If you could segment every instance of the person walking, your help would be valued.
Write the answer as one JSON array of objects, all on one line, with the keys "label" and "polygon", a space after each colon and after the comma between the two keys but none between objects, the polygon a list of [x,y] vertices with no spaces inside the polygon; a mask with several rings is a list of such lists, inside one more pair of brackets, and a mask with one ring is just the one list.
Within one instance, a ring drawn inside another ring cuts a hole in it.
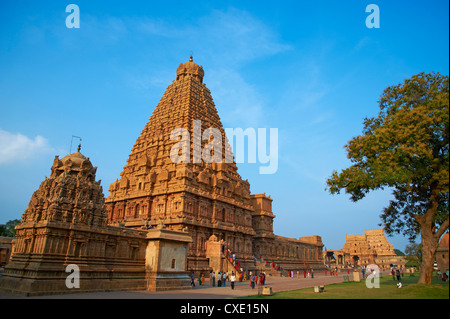
[{"label": "person walking", "polygon": [[191,274],[191,288],[194,288],[195,286],[195,281],[194,283],[195,277],[193,271]]},{"label": "person walking", "polygon": [[210,277],[212,281],[212,286],[215,287],[215,273],[216,272],[212,271]]},{"label": "person walking", "polygon": [[251,274],[250,272],[250,281],[252,289],[256,288],[255,287],[255,277],[252,272]]},{"label": "person walking", "polygon": [[226,274],[225,271],[222,275],[222,286],[225,287],[226,287],[227,272]]},{"label": "person walking", "polygon": [[233,271],[230,277],[231,287],[232,290],[234,290],[234,286],[236,281],[236,277],[234,272]]}]

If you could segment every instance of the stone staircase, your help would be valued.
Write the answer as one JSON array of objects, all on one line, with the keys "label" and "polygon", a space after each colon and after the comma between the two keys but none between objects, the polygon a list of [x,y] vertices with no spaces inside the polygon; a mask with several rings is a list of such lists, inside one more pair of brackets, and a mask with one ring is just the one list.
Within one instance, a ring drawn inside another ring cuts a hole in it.
[{"label": "stone staircase", "polygon": [[256,270],[259,272],[262,271],[266,273],[266,275],[271,276],[278,276],[276,277],[288,276],[288,275],[287,271],[281,270],[283,269],[277,270],[273,267],[272,267],[270,262],[265,263],[267,262],[264,259],[260,258],[254,256]]},{"label": "stone staircase", "polygon": [[226,261],[229,267],[233,269],[233,271],[237,274],[242,274],[242,273],[239,268],[240,267],[236,267],[236,266],[232,261],[232,257],[227,253],[229,252],[225,251],[225,255],[223,257]]}]

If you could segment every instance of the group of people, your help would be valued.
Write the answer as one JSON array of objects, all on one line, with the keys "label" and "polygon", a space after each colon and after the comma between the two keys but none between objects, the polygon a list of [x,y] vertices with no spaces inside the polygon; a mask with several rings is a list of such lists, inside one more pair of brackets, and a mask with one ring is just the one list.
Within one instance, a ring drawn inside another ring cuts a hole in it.
[{"label": "group of people", "polygon": [[258,275],[256,273],[256,275],[251,272],[250,273],[250,284],[253,290],[257,284],[258,286],[258,281],[259,283],[259,285],[265,285],[266,276],[264,272],[263,272]]},{"label": "group of people", "polygon": [[[330,276],[338,276],[338,268],[333,268],[335,269],[330,268],[329,273]],[[327,276],[328,272],[328,271],[326,268],[324,272],[325,276]]]},{"label": "group of people", "polygon": [[242,268],[240,266],[240,262],[236,260],[236,254],[231,250],[227,248],[227,249],[224,250],[225,256],[225,257],[233,266],[236,270],[238,273],[240,269],[242,272]]},{"label": "group of people", "polygon": [[[247,275],[247,272],[240,273],[232,271],[230,275],[226,272],[219,272],[216,276],[216,273],[211,271],[209,277],[209,285],[212,287],[216,287],[216,278],[217,280],[217,287],[226,287],[228,280],[230,283],[231,289],[235,289],[235,284],[237,281],[241,282],[244,280],[250,280],[250,284],[253,289],[257,285],[265,285],[266,276],[263,272],[258,275],[256,275],[251,272]],[[205,285],[205,281],[206,281],[204,272],[200,272],[198,278],[198,285]],[[196,284],[195,283],[195,276],[192,271],[190,278],[191,278],[191,287],[194,288]]]},{"label": "group of people", "polygon": [[[232,272],[230,276],[229,274],[225,272],[219,272],[217,275],[217,286],[220,287],[225,287],[228,279],[231,283],[232,289],[234,289],[234,282],[236,282],[236,276],[234,272]],[[216,276],[215,272],[210,272],[209,281],[210,286],[215,287],[216,285]],[[200,272],[198,278],[198,283],[200,286],[205,285],[205,276],[204,272]],[[193,272],[192,272],[190,278],[191,276],[191,288],[195,287],[195,276]]]},{"label": "group of people", "polygon": [[401,281],[401,277],[403,277],[403,272],[404,274],[403,268],[399,269],[400,268],[391,268],[391,273],[393,280]]},{"label": "group of people", "polygon": [[449,269],[445,270],[447,271],[443,273],[438,269],[436,273],[437,277],[438,280],[441,281],[448,281],[449,279]]},{"label": "group of people", "polygon": [[314,278],[314,270],[312,269],[306,269],[308,270],[304,270],[303,273],[304,278]]},{"label": "group of people", "polygon": [[[235,281],[235,278],[232,278],[232,277],[227,275],[229,274],[225,272],[219,272],[217,276],[217,286],[220,287],[224,286],[225,288],[227,279],[231,281],[229,282],[233,282],[232,279]],[[214,287],[216,286],[216,276],[214,272],[210,272],[210,285]],[[232,272],[232,276],[233,276],[235,277],[234,272]]]},{"label": "group of people", "polygon": [[394,281],[397,280],[397,288],[402,288],[401,276],[402,278],[403,276],[403,268],[400,268],[402,269],[392,267],[391,270],[391,274]]}]

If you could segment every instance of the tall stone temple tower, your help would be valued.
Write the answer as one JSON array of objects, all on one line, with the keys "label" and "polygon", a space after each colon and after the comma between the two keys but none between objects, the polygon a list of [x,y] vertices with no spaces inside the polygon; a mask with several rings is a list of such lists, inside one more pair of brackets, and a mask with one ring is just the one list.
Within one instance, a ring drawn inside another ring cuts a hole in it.
[{"label": "tall stone temple tower", "polygon": [[[180,64],[176,72],[176,79],[167,89],[135,144],[121,175],[120,179],[109,186],[110,195],[105,201],[110,222],[122,222],[126,227],[139,228],[145,225],[156,226],[161,220],[168,228],[176,229],[188,228],[193,241],[189,248],[189,264],[191,270],[204,269],[209,265],[205,253],[205,243],[212,234],[220,240],[226,241],[239,257],[244,260],[252,258],[252,239],[255,233],[252,227],[252,215],[254,211],[250,195],[250,185],[238,175],[236,163],[205,163],[202,159],[201,163],[194,163],[194,138],[203,147],[209,142],[194,134],[194,120],[201,125],[201,132],[211,127],[219,129],[225,142],[225,133],[210,92],[203,82],[204,73],[203,68],[195,63],[191,57],[189,62]],[[191,138],[190,149],[191,158],[184,163],[174,163],[170,157],[171,148],[179,141],[170,139],[172,131],[178,128],[187,129]],[[229,145],[224,142],[223,155]]]},{"label": "tall stone temple tower", "polygon": [[[293,262],[298,267],[304,267],[306,261],[319,267],[322,256],[321,250],[323,245],[319,237],[310,237],[299,240],[292,239],[282,243],[281,238],[273,234],[273,226],[272,199],[264,194],[250,195],[250,186],[248,181],[241,178],[237,171],[236,162],[223,159],[209,163],[195,159],[196,143],[204,150],[212,138],[202,133],[209,128],[219,129],[222,139],[222,154],[227,154],[231,149],[210,92],[203,82],[204,74],[203,67],[193,62],[192,55],[189,62],[181,63],[176,71],[176,80],[168,86],[162,98],[138,138],[124,167],[120,178],[109,186],[110,196],[105,200],[110,223],[138,229],[152,227],[161,223],[174,230],[187,229],[193,240],[188,249],[188,268],[193,271],[208,270],[209,258],[205,244],[211,237],[222,243],[224,247],[232,250],[242,265],[254,265],[254,258],[277,259]],[[171,150],[180,139],[170,139],[173,131],[181,128],[189,135],[188,156],[176,163],[171,160]]]}]

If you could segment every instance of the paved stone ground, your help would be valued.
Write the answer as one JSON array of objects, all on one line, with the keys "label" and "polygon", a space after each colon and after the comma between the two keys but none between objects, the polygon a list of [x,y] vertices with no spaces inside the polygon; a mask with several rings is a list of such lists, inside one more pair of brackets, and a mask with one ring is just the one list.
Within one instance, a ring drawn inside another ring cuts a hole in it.
[{"label": "paved stone ground", "polygon": [[[180,290],[176,290],[165,292],[133,291],[105,292],[80,293],[30,297],[20,297],[4,294],[0,294],[0,299],[15,299],[19,298],[34,299],[226,299],[239,297],[256,295],[261,292],[262,287],[258,285],[253,290],[250,286],[249,281],[237,282],[233,291],[228,281],[226,287],[211,287],[208,282],[203,286],[196,285],[195,288]],[[307,288],[321,285],[325,285],[342,282],[347,274],[345,271],[337,276],[333,276],[316,275],[315,278],[298,278],[276,277],[269,276],[266,280],[266,286],[272,287],[272,292],[286,291]],[[351,271],[348,279],[352,280]]]}]

